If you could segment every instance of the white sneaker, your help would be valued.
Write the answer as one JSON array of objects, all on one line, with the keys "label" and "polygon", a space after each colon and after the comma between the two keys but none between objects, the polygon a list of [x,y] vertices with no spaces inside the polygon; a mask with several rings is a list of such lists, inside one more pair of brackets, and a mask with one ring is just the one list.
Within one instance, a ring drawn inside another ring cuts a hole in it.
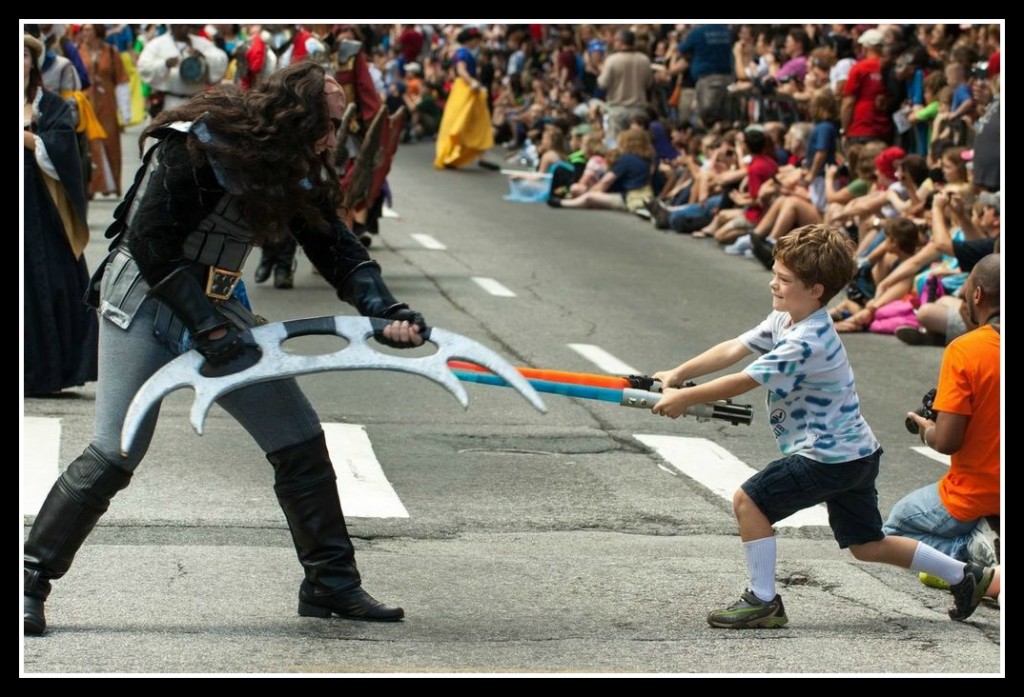
[{"label": "white sneaker", "polygon": [[737,256],[743,255],[746,251],[750,250],[752,254],[753,246],[750,233],[739,238],[733,243],[724,247],[723,251],[727,254]]}]

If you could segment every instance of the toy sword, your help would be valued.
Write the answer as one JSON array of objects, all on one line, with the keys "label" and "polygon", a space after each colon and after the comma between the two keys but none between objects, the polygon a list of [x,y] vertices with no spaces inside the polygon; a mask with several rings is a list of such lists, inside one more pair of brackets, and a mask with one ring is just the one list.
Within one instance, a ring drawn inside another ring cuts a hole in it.
[{"label": "toy sword", "polygon": [[[661,383],[647,376],[635,376],[621,377],[526,368],[514,368],[539,392],[558,394],[565,396],[611,402],[624,406],[649,409],[661,399]],[[699,421],[724,420],[736,425],[750,425],[753,415],[751,405],[734,404],[730,399],[692,405],[684,415],[694,417]],[[450,361],[449,365],[460,380],[498,386],[509,386],[504,378],[476,365],[459,361]],[[694,383],[687,383],[684,387],[694,386]]]},{"label": "toy sword", "polygon": [[[468,406],[468,396],[454,373],[448,366],[448,361],[462,359],[483,367],[504,379],[541,413],[546,412],[546,407],[532,385],[498,354],[483,345],[464,336],[435,327],[420,332],[422,337],[437,347],[437,353],[420,357],[405,357],[381,353],[370,346],[366,340],[392,323],[385,319],[339,315],[292,320],[253,327],[249,332],[261,354],[258,361],[248,367],[226,375],[208,376],[200,373],[206,359],[196,350],[191,350],[170,361],[150,377],[141,387],[130,404],[122,427],[121,450],[127,454],[146,414],[168,394],[182,387],[190,387],[196,392],[189,419],[196,432],[201,435],[208,410],[220,396],[244,386],[277,379],[327,371],[368,369],[391,370],[417,374],[437,382],[454,396],[464,408]],[[336,335],[346,339],[349,344],[337,352],[315,355],[297,355],[284,352],[282,345],[286,340],[306,335]]]}]

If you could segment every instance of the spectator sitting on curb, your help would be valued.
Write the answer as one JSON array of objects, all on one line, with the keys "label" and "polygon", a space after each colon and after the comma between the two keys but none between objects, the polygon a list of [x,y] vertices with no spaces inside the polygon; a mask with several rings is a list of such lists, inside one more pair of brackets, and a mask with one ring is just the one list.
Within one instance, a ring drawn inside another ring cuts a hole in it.
[{"label": "spectator sitting on curb", "polygon": [[[1000,226],[1000,198],[998,193],[981,192],[973,207],[971,223],[981,234],[972,239],[956,240],[950,235],[948,226],[942,224],[932,227],[931,245],[938,253],[955,256],[962,272],[970,272],[978,261],[989,253],[999,252]],[[964,323],[964,301],[958,293],[941,296],[921,305],[916,313],[919,326],[903,326],[896,329],[895,334],[902,342],[914,345],[945,345],[971,328]],[[941,193],[935,196],[934,208],[940,208],[960,205],[954,196],[952,203],[946,194]]]},{"label": "spectator sitting on curb", "polygon": [[612,157],[611,167],[601,179],[586,192],[577,197],[567,199],[549,198],[547,203],[556,208],[592,208],[636,211],[654,197],[651,181],[654,170],[654,150],[647,132],[639,129],[626,129],[619,134],[617,148]]}]

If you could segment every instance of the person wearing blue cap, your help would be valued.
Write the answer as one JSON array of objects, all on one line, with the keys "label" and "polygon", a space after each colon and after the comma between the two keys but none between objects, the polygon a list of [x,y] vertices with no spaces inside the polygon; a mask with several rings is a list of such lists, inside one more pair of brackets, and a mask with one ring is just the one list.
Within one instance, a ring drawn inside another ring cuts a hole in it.
[{"label": "person wearing blue cap", "polygon": [[602,98],[605,91],[598,86],[598,79],[607,51],[607,46],[605,42],[596,38],[590,40],[585,47],[583,58],[584,68],[581,78],[582,91],[588,96]]}]

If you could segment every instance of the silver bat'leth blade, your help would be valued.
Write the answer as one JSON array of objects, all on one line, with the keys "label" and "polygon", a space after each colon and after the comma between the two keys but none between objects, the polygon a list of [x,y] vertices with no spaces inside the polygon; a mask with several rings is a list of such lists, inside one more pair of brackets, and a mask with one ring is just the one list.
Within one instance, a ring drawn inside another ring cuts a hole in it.
[{"label": "silver bat'leth blade", "polygon": [[[196,433],[202,435],[206,416],[213,403],[223,395],[241,387],[261,382],[327,371],[358,370],[390,370],[417,374],[437,382],[452,394],[464,408],[468,408],[468,394],[447,364],[449,360],[465,360],[482,366],[504,378],[538,411],[545,414],[546,406],[532,386],[513,366],[492,350],[467,337],[435,327],[430,328],[423,336],[438,348],[431,356],[407,357],[385,354],[373,349],[366,341],[391,321],[374,318],[338,315],[285,321],[252,328],[251,334],[262,354],[259,361],[246,369],[224,376],[208,377],[199,373],[205,359],[197,350],[188,351],[163,366],[144,383],[131,402],[122,427],[121,452],[127,454],[147,413],[167,395],[183,387],[191,387],[195,393],[189,419]],[[349,344],[337,352],[315,355],[298,355],[286,353],[281,347],[286,340],[307,335],[333,335],[345,338]]]}]

